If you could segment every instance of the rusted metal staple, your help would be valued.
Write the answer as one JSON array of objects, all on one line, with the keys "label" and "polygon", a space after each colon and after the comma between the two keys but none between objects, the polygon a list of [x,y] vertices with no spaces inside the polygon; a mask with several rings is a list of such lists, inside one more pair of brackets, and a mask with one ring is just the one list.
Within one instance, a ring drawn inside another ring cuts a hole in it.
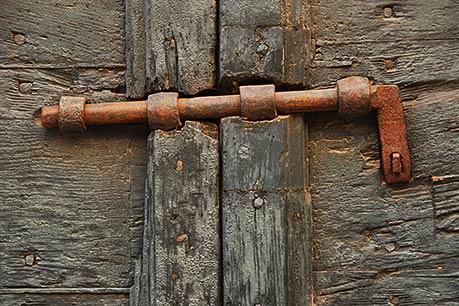
[{"label": "rusted metal staple", "polygon": [[216,119],[229,116],[241,116],[249,120],[266,120],[273,119],[278,115],[311,112],[332,111],[336,110],[344,118],[353,118],[367,114],[372,110],[377,110],[381,144],[382,166],[386,182],[393,183],[410,181],[411,175],[411,166],[406,131],[406,123],[397,85],[372,85],[366,77],[349,77],[338,81],[335,88],[327,89],[300,91],[275,92],[274,85],[240,86],[240,95],[212,96],[188,98],[179,98],[177,93],[164,92],[150,95],[148,100],[97,104],[84,104],[84,98],[63,97],[59,105],[43,107],[41,111],[41,122],[44,127],[71,130],[81,130],[91,125],[148,122],[151,129],[162,129],[167,130],[180,128],[184,120]]}]

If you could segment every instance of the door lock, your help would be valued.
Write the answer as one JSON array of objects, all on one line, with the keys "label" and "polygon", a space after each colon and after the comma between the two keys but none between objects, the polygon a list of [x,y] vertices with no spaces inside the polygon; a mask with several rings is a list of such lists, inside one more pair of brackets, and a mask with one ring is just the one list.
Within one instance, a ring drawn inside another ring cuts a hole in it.
[{"label": "door lock", "polygon": [[275,92],[274,85],[241,86],[239,95],[208,96],[189,98],[179,98],[178,93],[164,92],[149,95],[148,100],[94,104],[85,104],[85,97],[62,97],[59,104],[54,106],[44,106],[41,110],[41,123],[46,128],[58,128],[64,130],[83,130],[89,125],[147,122],[152,130],[157,129],[169,130],[181,127],[184,120],[216,119],[229,116],[240,116],[252,121],[272,119],[279,115],[310,112],[331,111],[337,110],[341,117],[350,119],[367,114],[373,110],[377,111],[381,149],[382,167],[386,183],[408,182],[411,177],[411,164],[407,139],[406,122],[398,87],[394,85],[374,85],[365,77],[349,77],[338,81],[335,88],[299,91]]}]

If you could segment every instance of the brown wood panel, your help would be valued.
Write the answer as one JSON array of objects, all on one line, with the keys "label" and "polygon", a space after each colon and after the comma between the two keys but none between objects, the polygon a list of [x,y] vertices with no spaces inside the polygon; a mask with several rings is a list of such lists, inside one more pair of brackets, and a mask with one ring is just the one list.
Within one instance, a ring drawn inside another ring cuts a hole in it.
[{"label": "brown wood panel", "polygon": [[311,287],[310,240],[312,221],[308,189],[307,138],[307,129],[301,116],[284,116],[271,121],[249,122],[234,117],[223,119],[221,124],[222,150],[222,224],[224,305],[307,305],[311,296]]},{"label": "brown wood panel", "polygon": [[146,189],[144,244],[141,264],[138,268],[135,286],[134,305],[221,305],[220,215],[218,199],[219,185],[219,152],[218,129],[215,124],[189,121],[180,131],[153,131],[148,138],[149,150],[148,176]]},{"label": "brown wood panel", "polygon": [[[124,16],[123,9],[124,5],[122,0],[93,1],[89,0],[74,1],[48,0],[25,1],[3,0],[0,12],[0,68],[29,68],[33,67],[50,68],[79,66],[84,67],[124,67],[125,59]],[[18,36],[16,34],[22,35],[25,40]]]},{"label": "brown wood panel", "polygon": [[158,0],[154,1],[140,0],[127,0],[126,5],[127,76],[126,80],[127,90],[127,95],[132,98],[141,98],[154,91],[167,90],[177,90],[188,95],[214,88],[216,78],[217,5],[215,0],[202,0],[184,1]]}]

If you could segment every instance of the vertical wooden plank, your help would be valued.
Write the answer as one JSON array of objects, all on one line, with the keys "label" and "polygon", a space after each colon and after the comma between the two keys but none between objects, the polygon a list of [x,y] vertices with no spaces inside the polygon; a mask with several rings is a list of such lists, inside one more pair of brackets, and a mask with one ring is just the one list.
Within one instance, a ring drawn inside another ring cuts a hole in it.
[{"label": "vertical wooden plank", "polygon": [[127,0],[126,5],[126,25],[127,73],[126,77],[127,95],[132,98],[142,98],[153,91],[166,90],[177,90],[186,94],[195,94],[204,90],[210,89],[214,86],[216,66],[215,60],[216,24],[216,0],[195,0],[191,1],[165,0]]},{"label": "vertical wooden plank", "polygon": [[249,122],[234,118],[223,119],[221,124],[222,150],[222,226],[224,305],[308,305],[311,290],[310,240],[311,228],[311,210],[308,191],[307,142],[306,126],[301,116],[283,116],[271,121]]},{"label": "vertical wooden plank", "polygon": [[220,67],[220,73],[219,77],[220,85],[224,87],[232,87],[234,82],[253,82],[261,79],[269,80],[277,85],[298,85],[303,86],[309,84],[310,70],[309,66],[312,47],[309,26],[309,7],[303,0],[270,0],[266,1],[246,0],[221,0],[219,13],[220,19]]},{"label": "vertical wooden plank", "polygon": [[135,305],[220,305],[220,254],[218,188],[219,157],[218,148],[218,130],[216,125],[209,123],[187,122],[182,130],[169,132],[159,131],[152,132],[148,140],[150,158],[148,167],[147,190],[147,199],[145,211],[145,225],[142,270],[139,276],[140,288],[139,303]]}]

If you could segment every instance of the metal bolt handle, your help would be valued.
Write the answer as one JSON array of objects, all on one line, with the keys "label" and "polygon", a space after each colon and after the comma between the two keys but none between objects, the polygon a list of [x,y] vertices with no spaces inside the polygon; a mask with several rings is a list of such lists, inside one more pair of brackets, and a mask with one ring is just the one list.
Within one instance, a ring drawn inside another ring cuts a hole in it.
[{"label": "metal bolt handle", "polygon": [[181,127],[183,121],[190,120],[216,119],[229,116],[241,116],[249,120],[272,120],[276,115],[337,110],[341,117],[350,118],[361,116],[369,113],[372,109],[377,110],[381,144],[382,166],[386,182],[391,183],[410,181],[411,175],[411,166],[406,131],[406,123],[397,85],[372,85],[366,77],[349,77],[338,81],[336,88],[301,91],[275,92],[274,85],[240,86],[240,95],[212,96],[189,98],[179,98],[177,93],[159,93],[150,95],[146,101],[139,101],[93,104],[85,104],[85,98],[62,97],[58,106],[46,106],[41,109],[41,123],[46,128],[58,128],[68,130],[83,130],[89,125],[149,122],[150,129],[161,129],[168,130]]}]

